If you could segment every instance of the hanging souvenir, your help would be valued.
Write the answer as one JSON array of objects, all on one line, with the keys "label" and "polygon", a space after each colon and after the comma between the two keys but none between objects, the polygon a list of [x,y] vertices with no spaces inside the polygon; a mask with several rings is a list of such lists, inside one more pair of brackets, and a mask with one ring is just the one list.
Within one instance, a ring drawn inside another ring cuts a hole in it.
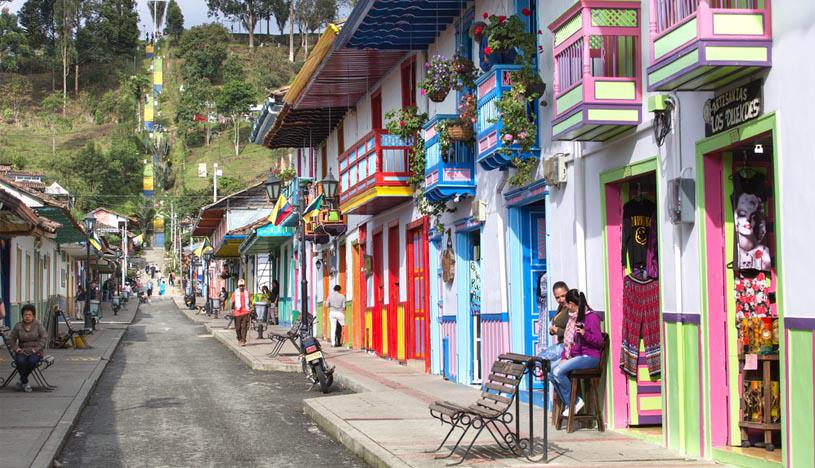
[{"label": "hanging souvenir", "polygon": [[735,284],[736,314],[737,319],[756,317],[766,317],[770,315],[770,305],[769,288],[767,277],[764,273],[759,273],[754,278],[740,273],[736,275]]},{"label": "hanging souvenir", "polygon": [[442,278],[445,283],[452,283],[455,276],[455,254],[452,247],[452,242],[451,235],[448,230],[447,246],[442,255]]},{"label": "hanging souvenir", "polygon": [[768,244],[768,229],[764,206],[767,200],[767,192],[765,186],[766,176],[746,166],[732,176],[734,190],[730,200],[734,211],[734,227],[735,231],[734,254],[732,267],[735,271],[748,270],[771,271],[771,254]]}]

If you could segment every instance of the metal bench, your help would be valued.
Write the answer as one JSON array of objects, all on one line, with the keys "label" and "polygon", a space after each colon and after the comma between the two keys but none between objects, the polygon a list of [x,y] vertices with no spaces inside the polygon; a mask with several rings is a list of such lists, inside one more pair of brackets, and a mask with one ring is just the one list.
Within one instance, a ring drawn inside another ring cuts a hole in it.
[{"label": "metal bench", "polygon": [[461,443],[468,431],[472,428],[477,431],[460,460],[452,465],[458,465],[466,459],[479,436],[485,428],[502,449],[511,451],[519,456],[523,452],[518,435],[511,430],[509,426],[517,416],[512,414],[512,403],[517,400],[519,386],[528,367],[502,355],[493,365],[489,376],[485,381],[480,398],[474,403],[468,406],[463,406],[447,401],[438,401],[430,405],[429,409],[432,416],[451,427],[441,444],[431,453],[441,449],[455,429],[461,429],[462,433],[450,452],[445,458],[452,456]]},{"label": "metal bench", "polygon": [[[57,387],[48,383],[42,371],[52,366],[55,362],[55,358],[51,355],[45,355],[37,365],[37,367],[32,371],[31,376],[40,387],[46,391],[51,391],[56,389]],[[3,344],[11,358],[11,365],[13,370],[0,386],[0,388],[5,387],[9,384],[18,373],[16,366],[16,357],[8,337],[9,329],[4,329],[0,334],[0,338],[2,338]]]}]

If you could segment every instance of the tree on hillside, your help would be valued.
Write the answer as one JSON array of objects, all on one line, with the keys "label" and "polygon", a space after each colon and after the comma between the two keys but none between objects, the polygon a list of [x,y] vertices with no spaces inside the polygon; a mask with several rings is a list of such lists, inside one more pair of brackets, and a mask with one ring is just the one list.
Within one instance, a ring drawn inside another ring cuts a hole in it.
[{"label": "tree on hillside", "polygon": [[294,65],[286,59],[284,49],[273,47],[265,47],[261,48],[257,48],[253,54],[252,60],[246,66],[247,79],[253,85],[255,96],[259,99],[264,99],[273,90],[285,85],[290,82],[296,71]]},{"label": "tree on hillside", "polygon": [[329,23],[336,20],[337,12],[337,0],[297,0],[297,13],[296,17],[301,38],[301,45],[305,50],[304,56],[308,57],[308,35],[316,32]]},{"label": "tree on hillside", "polygon": [[234,18],[240,21],[249,34],[249,48],[254,49],[254,39],[255,27],[259,19],[268,17],[271,13],[271,0],[206,0],[210,13],[220,13],[225,16]]},{"label": "tree on hillside", "polygon": [[75,13],[76,17],[75,23],[76,27],[73,58],[74,62],[74,94],[79,95],[80,79],[80,67],[85,64],[105,62],[111,59],[112,52],[101,31],[101,20],[99,12],[99,0],[82,0]]},{"label": "tree on hillside", "polygon": [[67,80],[69,72],[69,63],[75,51],[73,42],[74,38],[74,31],[78,23],[77,19],[79,15],[77,14],[80,6],[80,0],[60,0],[54,4],[54,11],[55,29],[58,35],[58,54],[62,64],[62,113],[65,117],[67,110]]},{"label": "tree on hillside", "polygon": [[56,136],[59,129],[67,129],[71,127],[71,121],[64,117],[61,112],[64,101],[64,96],[59,92],[53,92],[44,98],[40,105],[41,109],[40,116],[52,134],[52,154],[56,153]]},{"label": "tree on hillside", "polygon": [[181,9],[175,0],[170,0],[170,1],[167,7],[164,34],[176,40],[178,40],[184,31],[184,17]]},{"label": "tree on hillside", "polygon": [[29,46],[33,49],[38,50],[50,48],[53,44],[55,31],[54,30],[54,6],[55,0],[26,0],[18,14],[18,20],[20,25],[24,30],[27,37]]},{"label": "tree on hillside", "polygon": [[240,153],[240,120],[243,113],[247,112],[254,102],[254,98],[246,81],[239,79],[232,79],[226,82],[216,97],[216,107],[221,114],[229,116],[234,128],[234,136],[235,154],[237,157]]},{"label": "tree on hillside", "polygon": [[9,13],[5,10],[0,13],[0,71],[13,72],[17,70],[19,65],[19,58],[28,54],[30,51],[27,38],[23,30],[19,27],[17,16]]},{"label": "tree on hillside", "polygon": [[178,47],[178,57],[184,60],[181,70],[182,77],[186,80],[196,77],[206,78],[214,83],[219,81],[222,63],[227,58],[227,45],[229,41],[229,35],[226,29],[217,23],[192,27],[181,35]]},{"label": "tree on hillside", "polygon": [[188,145],[192,133],[203,126],[206,133],[205,145],[209,146],[211,139],[211,129],[210,116],[214,111],[214,105],[215,89],[206,78],[193,78],[186,83],[181,93],[176,112],[175,121],[178,126],[178,132]]},{"label": "tree on hillside", "polygon": [[0,86],[0,109],[5,115],[7,112],[15,124],[19,123],[21,115],[26,107],[30,104],[30,98],[32,91],[31,81],[16,75],[11,77],[8,81]]},{"label": "tree on hillside", "polygon": [[135,75],[131,75],[123,80],[123,87],[136,103],[137,129],[141,129],[142,105],[143,99],[150,89],[150,81],[146,74],[139,74]]},{"label": "tree on hillside", "polygon": [[[278,30],[281,35],[285,33],[285,26],[289,19],[290,15],[290,6],[291,0],[270,0],[270,14],[273,16],[278,27]],[[293,55],[293,50],[289,52]]]},{"label": "tree on hillside", "polygon": [[134,0],[102,0],[99,7],[99,30],[112,56],[126,55],[130,56],[135,53],[139,43],[139,17]]}]

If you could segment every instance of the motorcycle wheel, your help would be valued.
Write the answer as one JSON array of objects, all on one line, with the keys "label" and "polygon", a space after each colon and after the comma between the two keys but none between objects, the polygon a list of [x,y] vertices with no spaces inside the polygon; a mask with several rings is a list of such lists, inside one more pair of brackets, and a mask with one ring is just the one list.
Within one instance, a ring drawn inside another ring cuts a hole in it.
[{"label": "motorcycle wheel", "polygon": [[328,393],[328,390],[331,384],[328,379],[326,375],[321,362],[317,362],[313,367],[314,372],[319,382],[321,389],[322,393]]}]

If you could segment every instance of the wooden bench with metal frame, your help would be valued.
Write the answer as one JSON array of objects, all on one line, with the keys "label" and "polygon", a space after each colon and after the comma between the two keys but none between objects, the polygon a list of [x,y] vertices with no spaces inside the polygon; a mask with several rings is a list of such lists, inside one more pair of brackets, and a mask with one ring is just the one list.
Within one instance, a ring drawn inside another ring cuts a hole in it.
[{"label": "wooden bench with metal frame", "polygon": [[502,449],[511,451],[515,454],[520,454],[523,450],[519,443],[519,435],[514,433],[509,426],[513,421],[512,404],[518,397],[518,391],[527,367],[509,359],[502,359],[503,355],[492,366],[491,373],[483,385],[483,390],[480,397],[474,404],[463,406],[447,401],[438,401],[430,405],[429,409],[432,416],[451,427],[441,444],[431,453],[441,449],[455,429],[461,429],[462,433],[450,452],[445,458],[451,457],[461,443],[471,427],[477,431],[460,460],[452,465],[458,465],[466,459],[479,436],[485,428]]},{"label": "wooden bench with metal frame", "polygon": [[[269,331],[267,333],[267,338],[271,340],[273,344],[273,350],[266,354],[272,358],[276,357],[280,352],[287,341],[292,343],[299,355],[300,351],[299,340],[302,321],[299,318],[293,322],[291,328],[284,333],[280,333]],[[316,317],[312,315],[310,319],[312,326]]]}]

